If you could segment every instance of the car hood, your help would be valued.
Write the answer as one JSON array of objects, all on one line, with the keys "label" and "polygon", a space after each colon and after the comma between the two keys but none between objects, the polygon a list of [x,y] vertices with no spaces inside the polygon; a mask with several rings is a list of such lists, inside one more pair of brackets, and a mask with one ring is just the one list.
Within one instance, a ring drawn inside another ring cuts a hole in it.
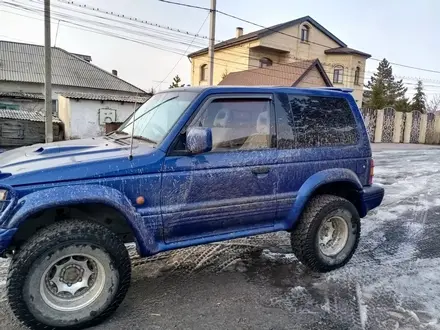
[{"label": "car hood", "polygon": [[[135,141],[133,145],[133,160],[129,159],[130,146],[106,137],[65,141],[53,143],[32,145],[11,150],[0,154],[0,183],[14,185],[31,184],[49,182],[64,181],[120,175],[125,175],[138,172],[138,167],[145,167],[148,163],[156,161],[155,157],[149,160],[150,156],[156,155],[160,152],[149,144]],[[143,159],[143,164],[139,164],[139,157]]]}]

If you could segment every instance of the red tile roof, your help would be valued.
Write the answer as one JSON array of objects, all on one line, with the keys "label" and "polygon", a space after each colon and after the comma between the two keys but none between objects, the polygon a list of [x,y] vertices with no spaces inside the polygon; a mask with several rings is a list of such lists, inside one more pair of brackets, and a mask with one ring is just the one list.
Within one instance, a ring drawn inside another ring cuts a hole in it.
[{"label": "red tile roof", "polygon": [[304,76],[312,69],[316,66],[329,88],[332,84],[318,59],[314,60],[293,62],[284,64],[275,64],[269,67],[259,68],[231,73],[226,76],[218,85],[231,85],[254,86],[260,86],[264,85],[269,86],[294,86],[299,83]]}]

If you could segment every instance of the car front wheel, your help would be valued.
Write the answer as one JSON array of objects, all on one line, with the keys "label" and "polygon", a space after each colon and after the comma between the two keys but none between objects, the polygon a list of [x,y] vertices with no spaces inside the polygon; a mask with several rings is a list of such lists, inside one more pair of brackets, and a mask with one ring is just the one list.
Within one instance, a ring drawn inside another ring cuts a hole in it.
[{"label": "car front wheel", "polygon": [[96,223],[72,220],[54,224],[38,232],[20,248],[13,258],[8,275],[8,298],[11,309],[18,319],[32,329],[75,329],[88,327],[100,322],[111,314],[117,308],[124,298],[130,284],[131,266],[127,250],[121,240],[108,229]]}]

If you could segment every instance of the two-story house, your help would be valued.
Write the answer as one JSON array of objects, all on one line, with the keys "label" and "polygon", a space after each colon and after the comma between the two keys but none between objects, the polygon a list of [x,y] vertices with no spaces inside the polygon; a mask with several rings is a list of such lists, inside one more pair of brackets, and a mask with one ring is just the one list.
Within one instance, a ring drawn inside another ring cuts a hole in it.
[{"label": "two-story house", "polygon": [[[242,85],[278,85],[307,87],[328,86],[354,88],[353,94],[359,107],[362,103],[362,95],[366,61],[371,55],[351,48],[309,16],[301,18],[243,35],[243,28],[236,28],[236,37],[231,39],[215,44],[213,84]],[[208,54],[208,47],[188,55],[192,63],[191,85],[196,86],[207,84],[209,59]]]}]

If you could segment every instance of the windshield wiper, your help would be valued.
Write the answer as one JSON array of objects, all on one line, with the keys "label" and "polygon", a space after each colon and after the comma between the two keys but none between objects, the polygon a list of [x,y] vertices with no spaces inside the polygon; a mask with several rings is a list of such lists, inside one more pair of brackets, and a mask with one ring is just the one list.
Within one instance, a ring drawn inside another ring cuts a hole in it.
[{"label": "windshield wiper", "polygon": [[104,136],[112,139],[119,139],[114,136],[116,135],[124,135],[124,139],[127,134],[128,136],[128,133],[121,131],[117,132],[119,131],[115,131],[108,133]]},{"label": "windshield wiper", "polygon": [[[145,141],[153,144],[157,144],[157,142],[151,139],[138,135],[133,135],[133,138]],[[132,137],[131,135],[127,135],[119,138],[116,138],[113,140],[118,141],[128,139]]]}]

